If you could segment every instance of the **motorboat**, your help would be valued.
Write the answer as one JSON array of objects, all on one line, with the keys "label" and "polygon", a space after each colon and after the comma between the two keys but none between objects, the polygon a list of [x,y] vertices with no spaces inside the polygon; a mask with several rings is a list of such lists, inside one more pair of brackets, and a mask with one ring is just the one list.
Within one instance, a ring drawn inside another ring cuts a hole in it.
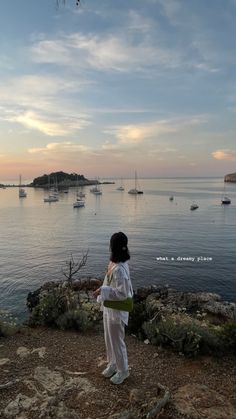
[{"label": "motorboat", "polygon": [[231,201],[229,197],[225,196],[221,199],[221,203],[225,205],[231,204]]},{"label": "motorboat", "polygon": [[133,195],[142,194],[143,194],[143,190],[142,192],[139,188],[138,190],[138,186],[137,173],[135,170],[135,186],[134,188],[129,190],[128,193]]},{"label": "motorboat", "polygon": [[55,195],[49,195],[48,197],[44,198],[44,202],[57,202],[59,200],[57,196]]},{"label": "motorboat", "polygon": [[73,208],[77,208],[84,207],[85,206],[85,202],[82,200],[77,200],[77,201],[73,203]]},{"label": "motorboat", "polygon": [[190,210],[195,210],[199,208],[199,206],[195,203],[194,203],[190,206]]}]

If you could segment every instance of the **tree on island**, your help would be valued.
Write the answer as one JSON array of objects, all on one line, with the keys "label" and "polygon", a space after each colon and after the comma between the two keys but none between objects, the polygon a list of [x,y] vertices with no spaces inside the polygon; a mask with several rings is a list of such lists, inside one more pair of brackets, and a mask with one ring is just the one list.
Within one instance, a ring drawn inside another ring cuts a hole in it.
[{"label": "tree on island", "polygon": [[82,175],[74,173],[69,174],[62,171],[58,171],[60,172],[54,172],[49,174],[45,174],[42,176],[35,178],[32,183],[32,186],[45,186],[49,184],[49,180],[52,179],[52,181],[55,181],[55,178],[58,184],[59,184],[65,181],[70,181],[74,182],[79,181],[86,181],[87,179]]}]

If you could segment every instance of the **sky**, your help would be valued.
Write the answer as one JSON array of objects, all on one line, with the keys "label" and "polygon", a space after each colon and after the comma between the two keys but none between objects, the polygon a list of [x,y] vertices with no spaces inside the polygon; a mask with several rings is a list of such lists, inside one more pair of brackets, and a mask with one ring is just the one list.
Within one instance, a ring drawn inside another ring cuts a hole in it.
[{"label": "sky", "polygon": [[35,177],[58,170],[83,174],[88,178],[101,177],[132,177],[136,169],[139,177],[219,176],[236,171],[236,0],[81,0],[80,6],[76,7],[75,0],[68,0],[58,8],[55,0],[16,0],[2,1],[0,20],[0,181],[16,179],[21,172],[23,179],[31,180]]}]

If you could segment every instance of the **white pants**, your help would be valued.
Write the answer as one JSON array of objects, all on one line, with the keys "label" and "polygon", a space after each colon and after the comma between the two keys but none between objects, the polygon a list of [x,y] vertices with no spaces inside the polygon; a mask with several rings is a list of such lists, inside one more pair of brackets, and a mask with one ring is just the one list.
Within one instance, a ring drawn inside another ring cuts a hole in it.
[{"label": "white pants", "polygon": [[125,335],[125,325],[121,320],[116,322],[109,320],[108,316],[104,315],[103,319],[104,327],[104,333],[106,349],[107,357],[108,364],[115,365],[118,372],[123,372],[128,370],[128,360],[126,346],[124,341]]}]

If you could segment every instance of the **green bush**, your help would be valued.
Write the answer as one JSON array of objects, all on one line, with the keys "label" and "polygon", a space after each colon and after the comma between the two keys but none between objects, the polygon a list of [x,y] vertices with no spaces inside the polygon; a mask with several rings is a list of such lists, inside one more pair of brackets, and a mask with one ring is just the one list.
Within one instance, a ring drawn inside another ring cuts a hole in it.
[{"label": "green bush", "polygon": [[73,329],[81,332],[85,332],[86,331],[92,327],[92,323],[87,312],[83,310],[79,309],[75,310],[71,310],[64,313],[60,315],[56,321],[56,325],[61,329],[64,330]]},{"label": "green bush", "polygon": [[31,317],[30,322],[31,325],[41,325],[56,326],[56,321],[60,315],[66,312],[68,307],[68,304],[65,293],[61,290],[57,288],[51,290],[40,298],[40,302],[37,306],[33,308]]},{"label": "green bush", "polygon": [[233,352],[236,354],[236,322],[229,322],[222,326],[222,329],[220,335],[221,335],[222,343],[224,346],[224,347]]},{"label": "green bush", "polygon": [[3,337],[11,336],[12,335],[18,331],[19,327],[14,324],[3,321],[0,321],[0,338]]},{"label": "green bush", "polygon": [[141,301],[143,302],[134,302],[134,306],[133,310],[130,314],[129,317],[128,332],[136,335],[141,338],[143,337],[143,330],[142,326],[145,321],[146,319],[147,321],[147,314],[145,308],[145,302]]},{"label": "green bush", "polygon": [[220,339],[217,333],[209,328],[201,326],[199,323],[185,316],[181,320],[181,316],[170,315],[165,318],[162,317],[160,321],[156,320],[143,323],[143,329],[150,342],[155,345],[165,345],[173,347],[178,352],[180,352],[188,356],[194,356],[200,353],[217,353],[221,351],[222,347]]}]

